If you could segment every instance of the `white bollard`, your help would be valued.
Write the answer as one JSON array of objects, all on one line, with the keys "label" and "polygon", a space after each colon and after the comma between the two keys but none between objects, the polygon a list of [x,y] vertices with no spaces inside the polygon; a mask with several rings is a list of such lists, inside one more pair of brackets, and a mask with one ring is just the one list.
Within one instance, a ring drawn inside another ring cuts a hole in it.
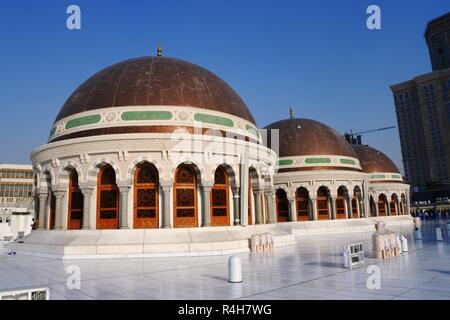
[{"label": "white bollard", "polygon": [[404,252],[408,252],[408,245],[407,238],[403,235],[400,236],[401,244],[401,251]]},{"label": "white bollard", "polygon": [[231,256],[229,259],[228,263],[229,267],[229,282],[232,283],[239,283],[243,281],[242,276],[242,265],[241,260],[239,257],[235,256]]},{"label": "white bollard", "polygon": [[422,240],[422,234],[420,229],[416,228],[414,232],[414,236],[416,240]]},{"label": "white bollard", "polygon": [[437,228],[436,229],[436,240],[439,241],[443,241],[442,229],[439,227]]}]

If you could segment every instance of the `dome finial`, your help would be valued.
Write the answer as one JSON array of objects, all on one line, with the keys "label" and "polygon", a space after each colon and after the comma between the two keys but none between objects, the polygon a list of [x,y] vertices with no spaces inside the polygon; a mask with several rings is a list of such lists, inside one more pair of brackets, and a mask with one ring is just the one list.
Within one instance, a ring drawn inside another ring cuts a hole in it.
[{"label": "dome finial", "polygon": [[293,119],[295,118],[295,114],[293,109],[291,105],[289,108],[290,118]]},{"label": "dome finial", "polygon": [[157,54],[158,57],[161,57],[162,55],[162,49],[160,45],[160,41],[158,41]]}]

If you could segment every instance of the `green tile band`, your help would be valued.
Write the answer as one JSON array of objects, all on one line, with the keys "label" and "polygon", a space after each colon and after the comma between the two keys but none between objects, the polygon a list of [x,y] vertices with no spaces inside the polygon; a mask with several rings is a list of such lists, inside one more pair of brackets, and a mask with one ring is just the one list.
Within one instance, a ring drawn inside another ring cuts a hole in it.
[{"label": "green tile band", "polygon": [[211,115],[199,113],[194,114],[194,119],[197,121],[202,122],[219,125],[230,127],[234,127],[234,122],[230,119],[224,117]]},{"label": "green tile band", "polygon": [[305,158],[305,163],[308,164],[327,164],[331,163],[331,159],[327,158],[307,158],[306,160]]},{"label": "green tile band", "polygon": [[168,111],[128,111],[130,112],[126,112],[122,113],[121,117],[123,121],[138,121],[159,120],[171,120],[172,118],[172,113]]},{"label": "green tile band", "polygon": [[401,179],[403,178],[399,175],[391,175],[392,178],[397,179]]},{"label": "green tile band", "polygon": [[374,179],[384,179],[387,177],[384,175],[371,175],[371,177],[369,178]]},{"label": "green tile band", "polygon": [[257,137],[259,137],[259,133],[258,130],[251,126],[247,125],[246,126],[246,130],[253,135]]},{"label": "green tile band", "polygon": [[277,164],[281,166],[290,165],[291,165],[295,162],[294,161],[289,159],[284,159],[286,160],[278,160]]},{"label": "green tile band", "polygon": [[356,165],[356,162],[354,160],[348,159],[340,159],[340,163],[342,164],[351,165]]},{"label": "green tile band", "polygon": [[52,128],[50,132],[50,135],[49,136],[51,137],[55,135],[57,129],[56,126]]},{"label": "green tile band", "polygon": [[90,115],[92,116],[87,116],[74,119],[70,120],[66,123],[65,129],[70,129],[81,126],[99,123],[101,119],[101,116],[99,115]]}]

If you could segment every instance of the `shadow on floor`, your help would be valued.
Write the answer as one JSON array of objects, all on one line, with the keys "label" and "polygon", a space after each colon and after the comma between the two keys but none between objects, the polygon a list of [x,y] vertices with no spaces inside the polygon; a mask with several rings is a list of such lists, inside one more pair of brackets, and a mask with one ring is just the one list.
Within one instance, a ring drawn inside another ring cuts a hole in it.
[{"label": "shadow on floor", "polygon": [[306,265],[315,266],[327,267],[336,268],[345,268],[345,267],[344,263],[325,262],[311,262],[306,264]]},{"label": "shadow on floor", "polygon": [[445,270],[430,269],[426,271],[429,271],[436,272],[441,274],[450,276],[450,271]]}]

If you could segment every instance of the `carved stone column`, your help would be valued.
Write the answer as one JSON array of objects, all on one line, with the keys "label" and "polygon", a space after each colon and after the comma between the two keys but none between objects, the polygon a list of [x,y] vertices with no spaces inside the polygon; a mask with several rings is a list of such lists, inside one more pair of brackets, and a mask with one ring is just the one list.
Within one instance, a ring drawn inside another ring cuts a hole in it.
[{"label": "carved stone column", "polygon": [[170,222],[170,197],[172,188],[171,184],[163,184],[161,185],[162,193],[162,211],[161,209],[162,215],[162,228],[171,228],[172,226]]},{"label": "carved stone column", "polygon": [[41,192],[38,194],[39,202],[39,216],[38,229],[46,229],[46,204],[48,197],[48,192]]},{"label": "carved stone column", "polygon": [[63,212],[62,211],[63,203],[63,199],[66,193],[66,191],[58,190],[53,192],[56,200],[55,203],[55,224],[54,228],[55,230],[59,230],[63,229],[62,222],[62,216]]},{"label": "carved stone column", "polygon": [[210,199],[211,195],[212,185],[211,183],[203,183],[200,187],[202,195],[202,225],[203,227],[207,227],[211,226],[211,212]]},{"label": "carved stone column", "polygon": [[272,223],[276,223],[276,218],[275,201],[274,192],[272,191],[268,191],[270,192],[267,192],[268,205],[269,215],[269,223],[274,224]]},{"label": "carved stone column", "polygon": [[236,187],[232,189],[233,195],[233,199],[234,219],[233,224],[236,226],[240,225],[240,221],[241,221],[240,217],[241,213],[240,206],[240,188],[238,187]]},{"label": "carved stone column", "polygon": [[83,212],[82,229],[85,230],[94,229],[91,225],[90,221],[91,219],[91,199],[94,189],[93,187],[84,187],[80,189],[83,195]]},{"label": "carved stone column", "polygon": [[262,191],[258,189],[254,189],[256,190],[253,190],[253,193],[255,201],[255,224],[263,224],[262,209],[261,197]]},{"label": "carved stone column", "polygon": [[317,198],[315,197],[310,197],[311,202],[312,206],[312,219],[313,221],[317,221],[318,219],[318,215]]},{"label": "carved stone column", "polygon": [[120,229],[129,229],[128,220],[128,214],[129,216],[128,207],[128,195],[131,188],[131,186],[127,185],[120,185],[119,188],[120,193],[119,210],[119,219]]},{"label": "carved stone column", "polygon": [[333,220],[337,218],[336,215],[336,201],[337,197],[335,196],[331,196],[331,213],[330,211],[331,215],[331,219]]},{"label": "carved stone column", "polygon": [[296,210],[295,197],[291,197],[293,198],[288,198],[289,204],[289,221],[297,222],[297,214]]},{"label": "carved stone column", "polygon": [[346,216],[346,219],[353,218],[353,207],[352,200],[351,198],[347,198],[348,208]]}]

